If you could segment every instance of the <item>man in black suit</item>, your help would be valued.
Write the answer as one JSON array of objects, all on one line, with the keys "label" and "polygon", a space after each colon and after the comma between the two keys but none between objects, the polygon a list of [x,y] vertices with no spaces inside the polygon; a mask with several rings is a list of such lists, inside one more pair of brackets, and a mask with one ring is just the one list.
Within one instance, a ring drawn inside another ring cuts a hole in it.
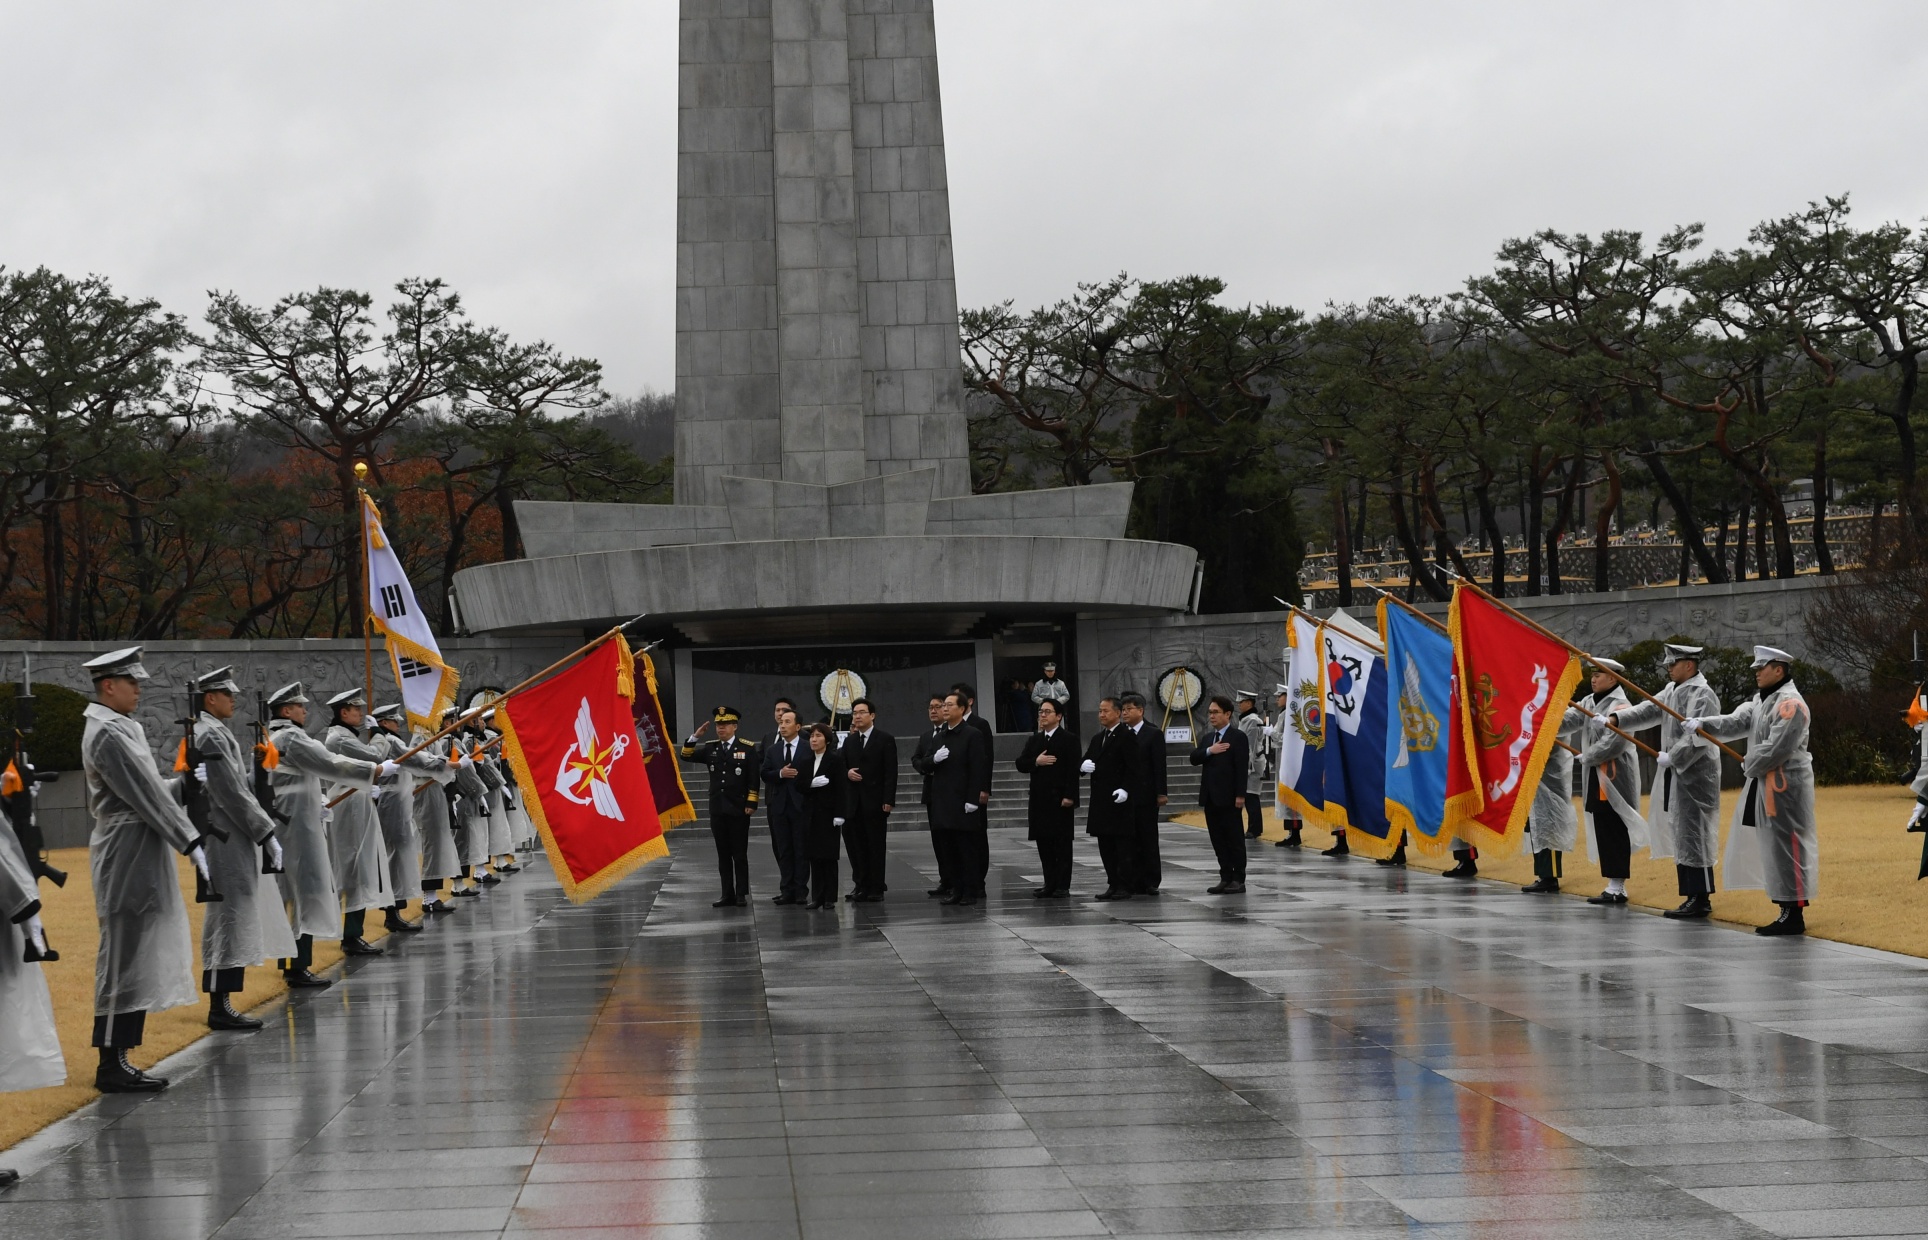
[{"label": "man in black suit", "polygon": [[913,759],[919,770],[930,776],[930,813],[934,833],[946,835],[945,846],[952,848],[954,890],[944,903],[970,906],[984,897],[988,866],[988,841],[985,807],[991,782],[991,754],[979,731],[965,724],[966,708],[962,695],[954,692],[945,698],[945,727],[928,756]]},{"label": "man in black suit", "polygon": [[1101,730],[1090,742],[1080,771],[1092,778],[1087,833],[1097,838],[1108,886],[1097,900],[1129,899],[1139,876],[1135,861],[1136,842],[1139,834],[1136,803],[1148,798],[1150,783],[1145,773],[1143,752],[1136,739],[1123,725],[1118,699],[1105,696],[1098,704],[1097,715]]},{"label": "man in black suit", "polygon": [[932,782],[930,758],[941,742],[945,729],[944,719],[945,711],[943,694],[933,692],[929,698],[928,714],[929,726],[921,735],[912,755],[912,766],[923,776],[920,803],[924,806],[939,874],[938,886],[927,890],[927,896],[947,900],[955,891],[954,867],[947,836],[937,830],[932,811],[931,788]]},{"label": "man in black suit", "polygon": [[1038,703],[1038,730],[1031,734],[1016,762],[1017,769],[1030,775],[1028,798],[1029,839],[1037,845],[1044,886],[1033,893],[1037,898],[1060,898],[1069,896],[1075,821],[1080,788],[1078,738],[1064,726],[1056,700],[1047,699]]},{"label": "man in black suit", "polygon": [[798,775],[810,751],[801,736],[795,710],[783,710],[778,716],[778,729],[762,754],[761,776],[765,786],[772,842],[780,873],[780,894],[772,899],[775,904],[803,904],[807,892],[808,864],[804,854],[804,834],[808,813]]},{"label": "man in black suit", "polygon": [[1149,725],[1145,717],[1145,699],[1135,692],[1127,692],[1119,699],[1123,724],[1137,742],[1143,755],[1149,795],[1137,801],[1135,855],[1136,877],[1134,893],[1149,895],[1156,894],[1162,882],[1162,865],[1159,842],[1159,817],[1168,800],[1168,787],[1166,742],[1162,731]]},{"label": "man in black suit", "polygon": [[1189,755],[1191,764],[1202,768],[1199,797],[1220,869],[1220,883],[1208,889],[1210,894],[1233,894],[1245,892],[1246,850],[1242,819],[1250,757],[1249,742],[1244,732],[1233,723],[1234,703],[1222,696],[1212,697],[1207,709],[1210,729]]},{"label": "man in black suit", "polygon": [[[755,747],[754,759],[760,773],[762,760],[779,736],[778,730],[772,728]],[[792,700],[785,697],[778,697],[773,704],[773,723],[780,726],[783,713],[787,711],[795,712],[796,708]]]},{"label": "man in black suit", "polygon": [[881,902],[886,889],[885,876],[888,823],[897,798],[898,761],[895,737],[876,726],[875,708],[867,697],[852,702],[852,725],[841,747],[848,783],[848,806],[843,834],[852,872],[853,890],[844,898],[849,902]]}]

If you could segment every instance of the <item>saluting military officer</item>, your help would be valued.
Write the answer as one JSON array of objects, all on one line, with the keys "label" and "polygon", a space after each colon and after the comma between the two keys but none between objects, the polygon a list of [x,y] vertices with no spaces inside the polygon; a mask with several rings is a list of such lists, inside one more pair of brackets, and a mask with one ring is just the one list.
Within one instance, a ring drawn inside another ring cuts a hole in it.
[{"label": "saluting military officer", "polygon": [[167,1081],[135,1069],[126,1061],[127,1050],[142,1043],[147,1012],[195,1003],[197,994],[188,921],[171,852],[187,855],[204,880],[210,875],[202,836],[190,822],[178,798],[179,780],[162,777],[142,727],[132,716],[148,675],[141,663],[141,646],[111,652],[83,664],[95,684],[96,700],[86,708],[81,751],[90,811],[95,823],[88,847],[100,933],[96,967],[95,1014],[92,1044],[100,1050],[95,1087],[104,1092],[146,1092],[164,1089]]},{"label": "saluting military officer", "polygon": [[[679,749],[680,759],[710,769],[709,804],[721,883],[721,897],[711,905],[716,908],[747,906],[749,900],[748,845],[750,822],[758,802],[759,769],[754,745],[737,737],[740,714],[734,707],[720,706],[714,709],[712,720],[699,727]],[[717,737],[706,741],[700,738],[713,726]]]},{"label": "saluting military officer", "polygon": [[[1703,647],[1668,643],[1663,649],[1670,683],[1653,699],[1615,711],[1613,723],[1624,730],[1633,731],[1660,723],[1662,740],[1656,757],[1657,779],[1649,809],[1656,855],[1666,855],[1665,842],[1670,835],[1682,904],[1664,913],[1670,919],[1693,919],[1709,917],[1719,843],[1718,814],[1720,799],[1721,762],[1719,750],[1705,738],[1681,727],[1683,718],[1705,718],[1720,714],[1719,698],[1697,668]],[[1663,704],[1675,713],[1662,711]]]},{"label": "saluting military officer", "polygon": [[[366,941],[364,934],[367,909],[386,909],[392,902],[377,806],[383,790],[378,783],[350,785],[350,795],[335,807],[329,838],[337,885],[342,902],[341,947],[345,956],[378,956],[385,952]],[[388,758],[386,743],[362,736],[367,702],[361,688],[342,691],[327,701],[333,716],[323,738],[323,747],[337,756],[381,765],[384,778],[398,769]],[[328,787],[328,800],[334,800],[344,789]]]},{"label": "saluting military officer", "polygon": [[195,746],[204,758],[211,819],[229,838],[211,838],[205,846],[211,877],[224,900],[207,905],[202,930],[202,988],[209,996],[208,1025],[218,1030],[255,1030],[263,1022],[235,1011],[229,996],[243,989],[245,968],[293,953],[294,939],[273,876],[263,873],[263,855],[278,870],[283,858],[276,825],[247,784],[251,767],[240,744],[226,722],[235,715],[237,686],[230,666],[202,675],[196,683],[203,705],[194,727]]},{"label": "saluting military officer", "polygon": [[296,943],[295,954],[281,961],[286,982],[294,988],[324,987],[333,984],[311,973],[313,937],[334,935],[341,927],[341,907],[330,849],[329,824],[333,812],[326,806],[321,781],[361,788],[371,787],[382,772],[379,764],[335,755],[305,731],[309,701],[299,680],[276,690],[267,700],[272,713],[268,736],[280,756],[271,777],[276,810],[286,824],[279,836],[283,843],[285,872],[279,878],[284,901],[291,907],[290,920]]}]

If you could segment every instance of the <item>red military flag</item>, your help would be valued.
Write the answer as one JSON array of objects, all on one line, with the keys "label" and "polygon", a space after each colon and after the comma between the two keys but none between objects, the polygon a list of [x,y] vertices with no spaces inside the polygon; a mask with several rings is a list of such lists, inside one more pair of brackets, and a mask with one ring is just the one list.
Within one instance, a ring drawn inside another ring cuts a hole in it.
[{"label": "red military flag", "polygon": [[496,711],[505,750],[553,866],[569,899],[580,903],[601,893],[639,866],[668,852],[644,755],[633,721],[632,702],[636,695],[634,662],[624,639],[618,634],[562,673],[505,701]]},{"label": "red military flag", "polygon": [[693,821],[696,815],[684,782],[657,691],[657,683],[652,660],[646,651],[635,658],[645,674],[634,700],[635,727],[643,748],[643,756],[660,822],[665,830]]},{"label": "red military flag", "polygon": [[1580,659],[1562,644],[1521,622],[1509,609],[1475,591],[1456,585],[1448,619],[1456,662],[1453,750],[1448,771],[1446,824],[1456,835],[1479,848],[1517,845],[1559,725],[1581,673]]}]

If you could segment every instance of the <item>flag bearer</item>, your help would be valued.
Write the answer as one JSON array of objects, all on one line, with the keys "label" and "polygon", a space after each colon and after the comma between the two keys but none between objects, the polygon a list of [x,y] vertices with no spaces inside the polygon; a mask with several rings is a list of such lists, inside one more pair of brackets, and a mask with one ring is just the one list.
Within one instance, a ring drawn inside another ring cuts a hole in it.
[{"label": "flag bearer", "polygon": [[1637,751],[1631,741],[1608,728],[1604,717],[1629,705],[1616,676],[1626,670],[1616,660],[1597,658],[1591,678],[1591,695],[1580,702],[1589,714],[1570,708],[1561,726],[1578,725],[1581,740],[1579,762],[1583,771],[1583,811],[1587,824],[1590,857],[1598,861],[1607,885],[1603,892],[1588,898],[1588,903],[1607,907],[1628,904],[1626,889],[1633,850],[1648,844],[1647,824],[1639,813],[1640,775]]},{"label": "flag bearer", "polygon": [[1721,765],[1719,750],[1704,737],[1682,727],[1682,718],[1708,718],[1721,712],[1718,697],[1697,668],[1703,647],[1668,643],[1664,649],[1670,683],[1653,700],[1622,708],[1614,716],[1615,725],[1632,732],[1660,723],[1661,737],[1650,814],[1656,840],[1655,853],[1665,855],[1664,840],[1670,835],[1682,904],[1663,915],[1672,919],[1695,919],[1710,916],[1718,842]]}]

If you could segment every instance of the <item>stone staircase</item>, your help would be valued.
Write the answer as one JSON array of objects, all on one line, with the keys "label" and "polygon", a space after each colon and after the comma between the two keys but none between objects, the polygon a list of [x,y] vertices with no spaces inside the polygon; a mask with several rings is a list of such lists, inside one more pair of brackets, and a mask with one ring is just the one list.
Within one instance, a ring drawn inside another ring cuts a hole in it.
[{"label": "stone staircase", "polygon": [[[1023,734],[1003,734],[996,736],[992,794],[988,825],[992,828],[1026,828],[1026,802],[1028,776],[1016,770],[1014,763],[1026,739]],[[922,777],[908,761],[916,739],[899,740],[899,810],[892,815],[894,830],[926,830],[925,818],[919,802]],[[1168,752],[1168,815],[1197,809],[1198,769],[1189,763],[1187,750],[1174,745]],[[697,824],[708,824],[708,774],[701,768],[685,763],[682,768],[686,785],[697,812]],[[1085,810],[1081,805],[1078,817],[1082,827]]]}]

